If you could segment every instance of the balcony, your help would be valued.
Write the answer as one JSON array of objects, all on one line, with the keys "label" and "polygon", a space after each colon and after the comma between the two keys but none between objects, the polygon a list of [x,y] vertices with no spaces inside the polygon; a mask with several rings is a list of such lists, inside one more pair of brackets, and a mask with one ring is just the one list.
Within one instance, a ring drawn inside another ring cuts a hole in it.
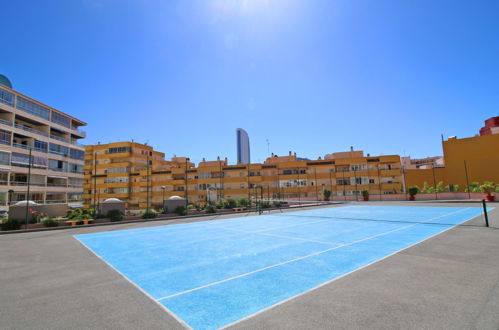
[{"label": "balcony", "polygon": [[13,123],[9,121],[2,119],[0,119],[0,123],[8,126],[13,126]]},{"label": "balcony", "polygon": [[70,143],[70,140],[65,138],[61,137],[51,134],[50,133],[50,138],[63,142],[68,143]]},{"label": "balcony", "polygon": [[37,130],[27,126],[20,124],[16,123],[15,122],[14,127],[17,128],[33,133],[41,135],[48,137],[49,135],[49,134],[42,131]]}]

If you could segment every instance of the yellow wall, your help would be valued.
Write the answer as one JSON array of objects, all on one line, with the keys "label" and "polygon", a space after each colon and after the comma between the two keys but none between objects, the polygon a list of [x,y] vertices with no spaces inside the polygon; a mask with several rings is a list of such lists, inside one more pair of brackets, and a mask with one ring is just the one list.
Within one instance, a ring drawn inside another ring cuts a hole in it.
[{"label": "yellow wall", "polygon": [[[443,142],[443,147],[445,168],[435,168],[436,178],[436,182],[443,181],[445,185],[454,184],[458,184],[463,191],[467,183],[491,181],[499,184],[499,134],[493,135],[479,136],[461,139],[453,138]],[[421,188],[426,180],[433,187],[433,175],[432,169],[418,169],[414,170],[406,170],[406,181],[408,186],[418,185]],[[466,169],[468,178],[466,176]]]}]

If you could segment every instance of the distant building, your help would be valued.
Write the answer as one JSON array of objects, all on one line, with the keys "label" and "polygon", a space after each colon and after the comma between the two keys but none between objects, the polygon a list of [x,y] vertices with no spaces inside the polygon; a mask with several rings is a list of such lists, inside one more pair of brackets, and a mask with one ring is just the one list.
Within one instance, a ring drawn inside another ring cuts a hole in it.
[{"label": "distant building", "polygon": [[[0,74],[0,209],[9,204],[28,199],[40,204],[53,203],[81,203],[83,184],[84,148],[79,142],[87,135],[79,129],[87,124],[78,119],[20,93],[12,89],[12,84],[6,76]],[[29,196],[27,196],[28,189],[29,182]]]},{"label": "distant building", "polygon": [[401,157],[402,167],[405,169],[430,169],[434,167],[444,167],[444,164],[445,165],[443,156],[436,156],[432,157],[429,157],[417,159],[412,159],[409,157]]},{"label": "distant building", "polygon": [[247,133],[244,129],[239,128],[236,130],[237,146],[237,164],[250,164],[250,148],[249,137]]},{"label": "distant building", "polygon": [[492,117],[486,120],[485,121],[485,126],[480,129],[480,135],[482,136],[484,135],[499,134],[499,116],[495,116],[497,117]]}]

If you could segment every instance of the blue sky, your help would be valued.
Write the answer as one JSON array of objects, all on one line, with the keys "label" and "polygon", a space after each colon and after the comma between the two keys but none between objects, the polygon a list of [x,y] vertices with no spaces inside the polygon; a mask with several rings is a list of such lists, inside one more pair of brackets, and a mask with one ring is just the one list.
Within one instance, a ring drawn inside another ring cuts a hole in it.
[{"label": "blue sky", "polygon": [[253,162],[263,161],[267,155],[267,138],[270,142],[270,151],[280,155],[291,150],[301,156],[314,159],[327,153],[348,150],[351,145],[372,154],[396,154],[423,157],[441,153],[440,135],[466,137],[477,134],[485,119],[499,114],[499,1],[301,0],[26,0],[22,1],[2,1],[0,15],[3,28],[0,58],[0,72],[8,76],[19,91],[88,122],[86,143],[132,140],[147,142],[170,157],[174,154],[189,156],[195,161],[227,156],[232,164],[236,159],[235,129],[242,126],[250,135]]}]

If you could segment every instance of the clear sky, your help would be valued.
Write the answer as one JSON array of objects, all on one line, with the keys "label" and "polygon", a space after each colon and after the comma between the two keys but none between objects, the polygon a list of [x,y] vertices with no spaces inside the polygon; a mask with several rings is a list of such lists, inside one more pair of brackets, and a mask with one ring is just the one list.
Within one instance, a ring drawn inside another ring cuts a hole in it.
[{"label": "clear sky", "polygon": [[1,0],[0,5],[1,39],[0,72],[8,76],[19,91],[88,122],[86,144],[131,140],[147,142],[170,157],[174,154],[190,156],[196,162],[203,158],[228,157],[232,164],[236,159],[235,129],[240,126],[249,132],[253,161],[263,161],[268,154],[266,139],[270,140],[270,153],[286,154],[291,150],[300,156],[314,159],[327,153],[348,150],[351,145],[373,155],[396,154],[422,157],[441,154],[440,135],[466,137],[477,134],[485,119],[499,114],[499,1],[420,0],[416,1],[384,0],[33,0],[15,1]]}]

